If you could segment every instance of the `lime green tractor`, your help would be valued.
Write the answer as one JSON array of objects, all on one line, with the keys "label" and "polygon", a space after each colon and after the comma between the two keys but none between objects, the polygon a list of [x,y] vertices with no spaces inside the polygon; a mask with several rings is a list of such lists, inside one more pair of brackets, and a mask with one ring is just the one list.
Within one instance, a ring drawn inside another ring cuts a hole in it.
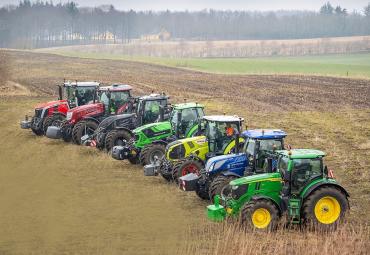
[{"label": "lime green tractor", "polygon": [[124,142],[124,144],[119,146],[114,146],[112,150],[112,158],[119,160],[123,160],[127,159],[130,163],[135,164],[142,163],[140,164],[147,165],[154,162],[159,158],[162,158],[165,152],[165,149],[168,144],[178,139],[195,136],[199,134],[199,121],[204,115],[204,106],[197,103],[184,103],[172,105],[169,121],[147,124],[135,129],[131,133],[131,138]]},{"label": "lime green tractor", "polygon": [[231,181],[227,195],[222,194],[220,203],[220,195],[215,197],[215,204],[207,206],[207,212],[208,218],[213,221],[222,221],[228,216],[239,216],[243,224],[251,229],[272,230],[276,228],[282,215],[286,215],[288,223],[297,224],[304,224],[322,230],[327,230],[334,229],[343,219],[345,214],[349,208],[348,193],[334,178],[333,172],[324,165],[324,159],[325,153],[319,150],[307,149],[288,150],[277,151],[274,156],[277,160],[277,168],[275,172],[271,166],[272,158],[267,159],[268,172],[264,174],[260,174],[241,178]]},{"label": "lime green tractor", "polygon": [[199,175],[207,160],[218,155],[223,155],[235,152],[236,148],[241,148],[245,140],[239,136],[242,130],[243,119],[237,116],[217,115],[203,117],[200,125],[201,131],[205,135],[195,137],[187,138],[175,141],[167,145],[166,149],[165,156],[154,163],[144,167],[144,175],[149,176],[154,176],[159,174],[168,181],[173,180],[177,182],[179,178],[187,174],[192,173]]}]

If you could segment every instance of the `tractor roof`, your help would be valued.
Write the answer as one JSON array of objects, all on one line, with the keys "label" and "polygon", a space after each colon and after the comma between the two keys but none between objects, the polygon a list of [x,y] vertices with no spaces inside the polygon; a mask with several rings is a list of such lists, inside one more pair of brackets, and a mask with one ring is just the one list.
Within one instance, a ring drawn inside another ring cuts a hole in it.
[{"label": "tractor roof", "polygon": [[291,150],[284,150],[278,151],[276,152],[280,154],[289,157],[293,159],[311,159],[320,157],[324,157],[326,154],[322,151],[314,149],[293,149]]},{"label": "tractor roof", "polygon": [[81,87],[99,87],[100,85],[100,83],[96,82],[64,82],[64,84],[62,84],[66,87],[73,87],[71,86],[76,87],[74,86]]},{"label": "tractor roof", "polygon": [[108,86],[100,87],[100,90],[103,91],[107,91],[107,90],[115,92],[128,91],[132,90],[132,87],[130,85],[120,84],[114,84],[110,86]]},{"label": "tractor roof", "polygon": [[256,129],[254,130],[248,130],[243,132],[242,134],[244,137],[248,137],[256,139],[265,139],[263,140],[272,139],[279,139],[284,138],[288,135],[285,132],[279,129]]},{"label": "tractor roof", "polygon": [[208,121],[217,122],[237,122],[244,121],[244,119],[235,115],[234,116],[228,115],[208,115],[210,116],[205,116],[202,118]]},{"label": "tractor roof", "polygon": [[165,99],[169,99],[169,96],[168,96],[164,94],[153,94],[155,93],[152,94],[139,97],[139,100],[152,100]]},{"label": "tractor roof", "polygon": [[190,102],[191,103],[186,103],[174,104],[173,107],[174,109],[181,110],[189,108],[204,108],[204,106],[203,105],[198,103]]}]

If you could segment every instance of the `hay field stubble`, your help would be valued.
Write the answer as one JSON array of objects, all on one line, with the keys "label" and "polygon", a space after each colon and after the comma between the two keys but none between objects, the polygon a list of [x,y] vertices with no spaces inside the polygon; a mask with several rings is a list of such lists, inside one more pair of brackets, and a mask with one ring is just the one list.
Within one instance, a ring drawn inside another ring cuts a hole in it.
[{"label": "hay field stubble", "polygon": [[231,76],[200,73],[153,65],[120,61],[67,58],[53,55],[18,52],[11,52],[13,81],[39,93],[39,97],[3,96],[0,102],[2,143],[0,157],[1,166],[0,193],[1,216],[0,250],[4,253],[29,253],[152,254],[172,254],[178,250],[183,250],[201,240],[203,250],[214,247],[212,239],[202,238],[203,229],[217,230],[218,226],[205,222],[204,208],[207,203],[201,201],[193,194],[185,194],[158,178],[144,178],[142,168],[115,161],[97,151],[35,136],[29,132],[19,129],[18,122],[33,106],[36,102],[50,99],[57,83],[64,79],[95,80],[106,82],[124,82],[134,85],[137,94],[150,93],[152,89],[169,92],[174,102],[179,101],[186,97],[206,104],[208,113],[219,113],[238,114],[246,118],[246,123],[251,128],[281,128],[289,132],[288,142],[295,147],[314,147],[328,152],[327,163],[334,171],[338,179],[351,193],[351,214],[348,219],[354,224],[369,224],[370,194],[369,177],[370,159],[370,81],[321,77],[293,76]]}]

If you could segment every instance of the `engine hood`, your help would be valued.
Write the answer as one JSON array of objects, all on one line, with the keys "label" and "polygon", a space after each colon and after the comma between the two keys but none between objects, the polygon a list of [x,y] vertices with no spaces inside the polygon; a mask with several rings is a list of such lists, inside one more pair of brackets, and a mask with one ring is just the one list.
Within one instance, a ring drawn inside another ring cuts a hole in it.
[{"label": "engine hood", "polygon": [[57,100],[53,101],[50,101],[45,103],[41,103],[35,106],[36,109],[44,108],[48,108],[56,106],[63,104],[67,104],[67,100]]},{"label": "engine hood", "polygon": [[206,171],[210,171],[210,167],[214,164],[215,164],[214,168],[211,170],[218,170],[218,168],[222,167],[226,164],[234,164],[242,161],[246,161],[246,154],[244,153],[241,153],[237,154],[230,154],[217,156],[210,158],[207,162],[205,167]]},{"label": "engine hood", "polygon": [[282,179],[280,173],[276,172],[275,173],[271,173],[259,174],[246,177],[244,177],[234,180],[230,182],[230,185],[235,186],[239,186],[245,184],[249,184],[254,182],[271,181],[275,182],[276,181],[282,181]]},{"label": "engine hood", "polygon": [[161,130],[170,129],[171,127],[171,126],[170,122],[166,121],[167,122],[159,122],[147,124],[137,128],[132,131],[135,133],[139,133],[147,129],[152,129],[160,131]]},{"label": "engine hood", "polygon": [[130,119],[136,114],[131,113],[129,114],[123,114],[111,116],[104,119],[99,125],[99,127],[104,128],[108,126],[114,122],[114,121],[119,120],[123,120]]},{"label": "engine hood", "polygon": [[96,104],[91,104],[79,106],[69,110],[68,112],[78,113],[81,112],[85,112],[91,110],[93,111],[94,110],[98,107],[96,106],[101,106],[104,104],[100,103],[94,103]]}]

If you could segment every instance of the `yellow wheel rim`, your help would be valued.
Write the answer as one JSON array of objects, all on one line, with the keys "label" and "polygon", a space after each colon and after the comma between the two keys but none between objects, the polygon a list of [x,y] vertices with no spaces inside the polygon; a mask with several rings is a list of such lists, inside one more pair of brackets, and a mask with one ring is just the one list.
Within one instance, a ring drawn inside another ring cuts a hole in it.
[{"label": "yellow wheel rim", "polygon": [[329,196],[328,196],[321,198],[316,204],[314,210],[315,216],[317,220],[321,223],[326,224],[331,224],[335,222],[339,217],[341,212],[341,208],[339,203],[336,198]]},{"label": "yellow wheel rim", "polygon": [[255,210],[253,214],[252,215],[252,219],[253,225],[257,228],[261,229],[265,228],[270,224],[271,220],[271,215],[269,211],[267,209],[263,208],[258,208],[260,209]]}]

